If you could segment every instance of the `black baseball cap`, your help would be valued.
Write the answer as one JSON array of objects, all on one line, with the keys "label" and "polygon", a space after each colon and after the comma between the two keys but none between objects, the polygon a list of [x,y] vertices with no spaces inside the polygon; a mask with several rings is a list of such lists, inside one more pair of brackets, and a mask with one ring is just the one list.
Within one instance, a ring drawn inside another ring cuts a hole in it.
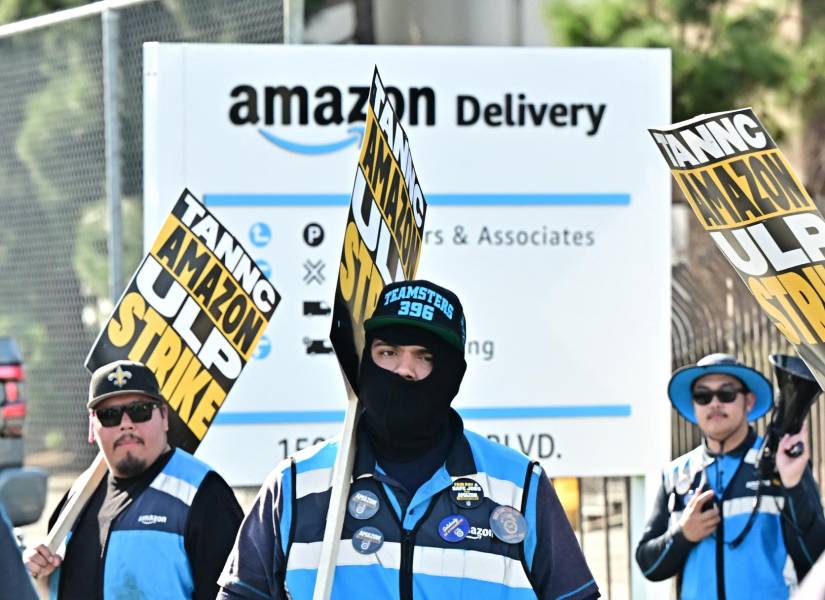
[{"label": "black baseball cap", "polygon": [[373,315],[365,321],[364,326],[366,332],[391,325],[404,325],[418,327],[435,334],[449,343],[463,354],[466,340],[466,326],[463,308],[456,294],[449,290],[426,280],[397,281],[386,285],[382,291]]},{"label": "black baseball cap", "polygon": [[152,371],[142,363],[124,360],[120,360],[103,365],[93,373],[90,384],[87,408],[92,409],[105,399],[124,394],[141,394],[163,402],[164,400],[160,392],[157,379]]}]

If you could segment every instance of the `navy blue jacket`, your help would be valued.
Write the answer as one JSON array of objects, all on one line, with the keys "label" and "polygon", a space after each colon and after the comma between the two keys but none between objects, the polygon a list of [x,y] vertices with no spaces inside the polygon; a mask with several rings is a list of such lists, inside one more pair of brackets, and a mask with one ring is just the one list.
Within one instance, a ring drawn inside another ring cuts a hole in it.
[{"label": "navy blue jacket", "polygon": [[[344,522],[332,592],[332,599],[371,598],[429,599],[494,598],[502,600],[536,598],[581,599],[598,597],[598,590],[551,484],[539,466],[520,453],[460,428],[453,440],[446,462],[410,498],[405,489],[381,470],[366,436],[360,435],[349,495],[365,491],[377,498],[377,512],[367,518],[356,518],[349,510]],[[310,599],[313,594],[331,490],[331,480],[338,444],[332,440],[310,448],[281,463],[268,478],[244,524],[219,582],[222,588],[219,598],[277,598]],[[491,531],[490,514],[499,506],[513,506],[526,518],[526,538],[519,543],[505,543]],[[473,507],[460,507],[451,491],[455,480],[464,478],[480,484],[483,499]],[[378,550],[362,553],[352,540],[363,527],[371,527],[382,539]],[[468,530],[460,539],[445,540],[438,530],[457,516],[466,519]]]}]

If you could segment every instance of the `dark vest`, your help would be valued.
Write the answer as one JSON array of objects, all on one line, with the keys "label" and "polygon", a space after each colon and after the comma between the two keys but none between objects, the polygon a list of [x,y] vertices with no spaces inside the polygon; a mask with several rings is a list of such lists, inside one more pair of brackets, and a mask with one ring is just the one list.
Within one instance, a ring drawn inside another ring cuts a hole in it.
[{"label": "dark vest", "polygon": [[[103,553],[103,595],[106,600],[118,598],[139,599],[191,599],[194,587],[189,561],[185,550],[184,539],[191,504],[210,467],[182,450],[176,449],[163,469],[143,492],[113,521]],[[52,598],[56,598],[59,587],[59,571],[51,577]],[[73,488],[69,493],[67,504],[78,490]]]}]

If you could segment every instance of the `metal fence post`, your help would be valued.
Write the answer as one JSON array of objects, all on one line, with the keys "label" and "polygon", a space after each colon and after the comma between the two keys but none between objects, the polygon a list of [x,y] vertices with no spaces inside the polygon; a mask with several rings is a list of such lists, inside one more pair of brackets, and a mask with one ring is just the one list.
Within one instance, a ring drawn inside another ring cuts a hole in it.
[{"label": "metal fence post", "polygon": [[729,277],[725,277],[726,293],[726,312],[725,329],[727,353],[731,355],[737,355],[737,349],[735,341],[736,331],[734,323],[734,314],[735,312],[733,290],[733,279]]},{"label": "metal fence post", "polygon": [[513,0],[511,8],[512,28],[512,46],[524,46],[524,35],[523,12],[524,14],[523,0]]},{"label": "metal fence post", "polygon": [[115,10],[107,9],[101,13],[102,27],[103,91],[105,163],[107,211],[109,223],[108,240],[109,262],[109,287],[112,300],[116,303],[122,293],[122,234],[121,189],[120,178],[121,174],[120,153],[121,147],[118,103],[119,89],[119,16]]},{"label": "metal fence post", "polygon": [[301,44],[303,41],[304,17],[304,0],[284,0],[283,5],[284,24],[283,33],[284,44]]}]

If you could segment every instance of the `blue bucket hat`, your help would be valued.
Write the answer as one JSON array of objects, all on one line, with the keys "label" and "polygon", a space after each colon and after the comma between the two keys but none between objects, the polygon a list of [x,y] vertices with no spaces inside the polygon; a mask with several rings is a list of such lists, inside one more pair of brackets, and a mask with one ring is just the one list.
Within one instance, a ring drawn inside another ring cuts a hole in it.
[{"label": "blue bucket hat", "polygon": [[732,376],[740,380],[748,390],[754,394],[755,398],[754,404],[748,415],[748,420],[753,421],[762,416],[773,407],[773,389],[769,380],[759,372],[738,362],[736,358],[730,355],[719,353],[715,353],[702,358],[696,364],[680,368],[672,375],[668,387],[668,394],[671,402],[676,409],[684,418],[693,423],[697,424],[692,401],[692,386],[697,379],[706,375],[719,373]]}]

